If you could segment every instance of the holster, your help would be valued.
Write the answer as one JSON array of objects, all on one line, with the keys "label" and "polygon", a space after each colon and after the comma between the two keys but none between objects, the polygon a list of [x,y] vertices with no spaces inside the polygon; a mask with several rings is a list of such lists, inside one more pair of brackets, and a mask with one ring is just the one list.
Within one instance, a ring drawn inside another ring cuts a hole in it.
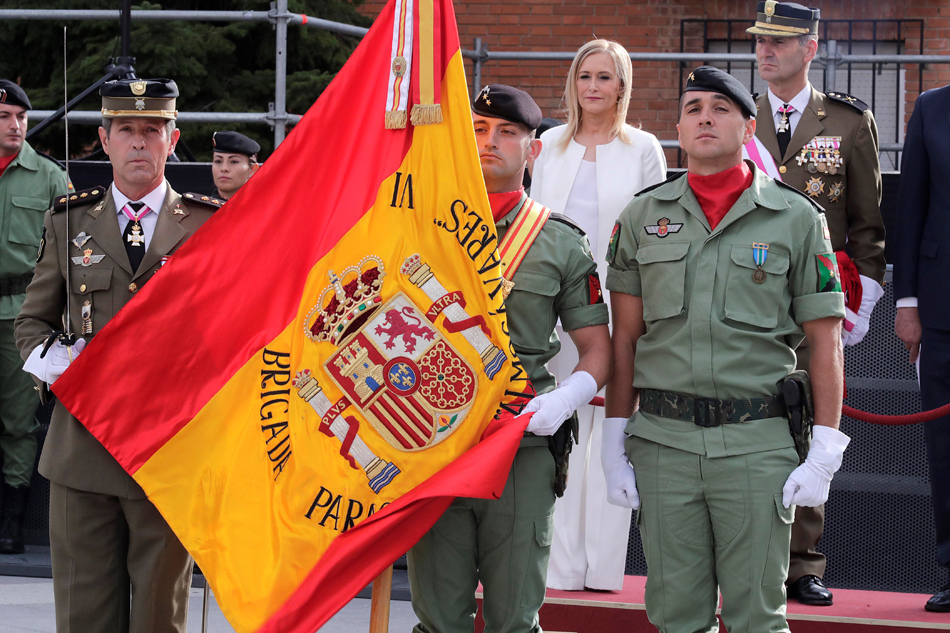
[{"label": "holster", "polygon": [[799,459],[800,465],[806,459],[810,444],[814,419],[812,396],[809,376],[805,370],[796,370],[785,377],[781,384],[781,388],[788,414],[789,427]]},{"label": "holster", "polygon": [[569,456],[573,446],[578,440],[579,425],[576,411],[571,417],[564,421],[555,433],[548,438],[548,445],[555,462],[555,470],[554,491],[557,497],[562,497],[567,487],[569,464]]}]

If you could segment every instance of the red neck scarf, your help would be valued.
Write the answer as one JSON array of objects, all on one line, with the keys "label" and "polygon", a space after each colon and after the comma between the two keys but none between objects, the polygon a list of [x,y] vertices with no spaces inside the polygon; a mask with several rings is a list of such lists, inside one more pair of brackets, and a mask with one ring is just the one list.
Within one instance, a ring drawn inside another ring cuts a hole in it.
[{"label": "red neck scarf", "polygon": [[691,173],[687,175],[689,184],[697,199],[713,231],[719,223],[736,202],[742,193],[752,184],[753,173],[744,161],[737,166],[715,174],[706,176]]},{"label": "red neck scarf", "polygon": [[0,175],[2,175],[5,170],[12,162],[18,155],[18,153],[8,157],[0,157]]},{"label": "red neck scarf", "polygon": [[496,193],[488,193],[491,208],[493,217],[496,222],[500,221],[507,213],[511,211],[520,200],[524,191],[524,186],[515,191]]}]

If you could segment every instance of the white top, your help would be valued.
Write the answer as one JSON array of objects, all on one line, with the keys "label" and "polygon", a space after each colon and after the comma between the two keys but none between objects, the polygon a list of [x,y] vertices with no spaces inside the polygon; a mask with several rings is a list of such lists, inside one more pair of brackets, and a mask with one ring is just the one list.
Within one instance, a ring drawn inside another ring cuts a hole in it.
[{"label": "white top", "polygon": [[[788,116],[790,124],[790,132],[793,134],[802,115],[802,112],[807,108],[811,94],[811,85],[806,83],[805,88],[787,103],[795,109]],[[782,116],[778,109],[786,104],[769,89],[767,93],[769,101],[773,114],[773,120],[777,132]]]},{"label": "white top", "polygon": [[147,250],[151,237],[155,231],[159,213],[163,205],[167,190],[167,181],[163,180],[161,184],[139,200],[132,200],[118,190],[113,181],[112,192],[116,208],[120,231],[120,234],[124,233],[130,220],[122,210],[124,206],[130,202],[142,202],[152,210],[142,216],[139,222],[142,227],[144,239],[144,245]]},{"label": "white top", "polygon": [[597,240],[599,212],[597,189],[597,170],[596,163],[592,161],[582,160],[572,187],[571,192],[565,205],[565,214],[576,222],[584,230],[587,235],[592,253],[600,253],[599,245]]}]

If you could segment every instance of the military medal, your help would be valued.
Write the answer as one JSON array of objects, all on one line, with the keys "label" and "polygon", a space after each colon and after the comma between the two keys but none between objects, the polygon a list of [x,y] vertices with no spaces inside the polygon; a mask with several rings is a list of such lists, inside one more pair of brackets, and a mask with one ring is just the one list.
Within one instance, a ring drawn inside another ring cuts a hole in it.
[{"label": "military medal", "polygon": [[778,129],[777,131],[780,133],[784,133],[789,131],[790,127],[790,123],[789,119],[788,114],[795,109],[791,106],[786,104],[778,108],[778,112],[782,114]]},{"label": "military medal", "polygon": [[765,243],[753,243],[752,247],[753,251],[753,256],[756,266],[756,268],[752,275],[752,279],[756,284],[760,284],[764,283],[767,277],[765,272],[762,267],[767,259],[769,247],[769,244]]},{"label": "military medal", "polygon": [[810,197],[817,198],[820,194],[824,192],[824,184],[820,178],[816,177],[806,181],[806,192]]},{"label": "military medal", "polygon": [[140,220],[150,209],[148,206],[143,204],[140,210],[137,214],[133,213],[130,209],[130,205],[123,206],[123,211],[132,223],[131,233],[127,237],[127,241],[131,243],[133,247],[137,247],[144,246],[145,239],[140,222]]},{"label": "military medal", "polygon": [[838,202],[843,193],[845,187],[844,186],[843,182],[836,182],[832,184],[828,193],[829,200],[832,202]]},{"label": "military medal", "polygon": [[83,304],[81,309],[82,325],[82,335],[89,335],[93,333],[92,318],[92,304],[91,299],[86,299]]}]

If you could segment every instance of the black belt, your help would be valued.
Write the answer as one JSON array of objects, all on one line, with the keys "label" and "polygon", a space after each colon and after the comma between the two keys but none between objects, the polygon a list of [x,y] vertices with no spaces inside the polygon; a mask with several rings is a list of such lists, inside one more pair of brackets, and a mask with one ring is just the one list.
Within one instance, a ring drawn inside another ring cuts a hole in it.
[{"label": "black belt", "polygon": [[641,388],[639,408],[643,412],[668,418],[692,422],[701,427],[714,427],[724,424],[732,424],[776,417],[786,417],[786,408],[783,397],[779,395],[762,398],[749,398],[729,400],[695,397],[683,394]]},{"label": "black belt", "polygon": [[27,273],[22,275],[7,277],[0,277],[0,296],[11,296],[21,294],[25,292],[27,287],[32,279],[34,273]]}]

